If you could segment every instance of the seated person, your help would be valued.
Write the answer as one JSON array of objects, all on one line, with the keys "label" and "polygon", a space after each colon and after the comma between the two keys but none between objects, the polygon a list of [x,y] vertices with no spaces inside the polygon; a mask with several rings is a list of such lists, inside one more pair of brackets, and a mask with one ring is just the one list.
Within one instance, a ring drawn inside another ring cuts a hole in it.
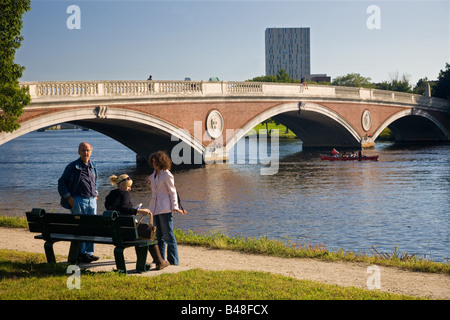
[{"label": "seated person", "polygon": [[[131,188],[133,182],[129,176],[125,174],[123,174],[118,177],[113,174],[109,179],[112,185],[116,185],[117,189],[112,190],[107,196],[105,200],[105,208],[108,210],[115,210],[121,215],[129,215],[144,214],[142,215],[152,214],[149,209],[134,208],[130,200],[129,192]],[[163,260],[157,244],[149,246],[149,251],[153,259],[156,264],[156,269],[160,270],[170,265],[168,261]]]}]

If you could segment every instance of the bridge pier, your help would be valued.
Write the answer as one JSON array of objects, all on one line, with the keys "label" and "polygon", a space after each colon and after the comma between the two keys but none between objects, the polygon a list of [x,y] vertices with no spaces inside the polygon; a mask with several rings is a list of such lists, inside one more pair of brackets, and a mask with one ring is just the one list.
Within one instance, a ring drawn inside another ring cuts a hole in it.
[{"label": "bridge pier", "polygon": [[227,161],[228,159],[228,155],[224,148],[220,147],[206,147],[206,148],[203,155],[203,159],[206,164],[215,163],[223,163]]},{"label": "bridge pier", "polygon": [[368,143],[363,143],[361,144],[361,148],[368,149],[373,149],[375,148],[375,144],[374,142],[370,142]]},{"label": "bridge pier", "polygon": [[[202,166],[206,164],[217,163],[224,163],[228,161],[228,154],[221,148],[215,148],[207,147],[201,158],[199,155],[194,155],[195,151],[191,150],[191,154],[183,155],[173,158],[172,161],[174,167],[195,167]],[[149,155],[136,154],[136,164],[148,164],[148,159]],[[169,153],[169,156],[174,156]]]},{"label": "bridge pier", "polygon": [[371,138],[363,137],[361,141],[361,148],[368,149],[374,149],[375,147],[375,141]]}]

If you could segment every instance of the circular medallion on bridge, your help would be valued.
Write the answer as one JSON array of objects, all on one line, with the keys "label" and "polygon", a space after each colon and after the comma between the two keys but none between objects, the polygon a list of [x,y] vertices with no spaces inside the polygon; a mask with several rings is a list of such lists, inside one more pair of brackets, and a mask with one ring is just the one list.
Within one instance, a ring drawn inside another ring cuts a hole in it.
[{"label": "circular medallion on bridge", "polygon": [[371,114],[369,110],[365,110],[362,115],[361,122],[362,120],[362,126],[363,128],[366,132],[369,131],[372,123],[372,119]]},{"label": "circular medallion on bridge", "polygon": [[224,127],[223,118],[220,112],[216,110],[212,110],[208,115],[206,121],[206,127],[207,131],[211,138],[215,139],[221,136]]}]

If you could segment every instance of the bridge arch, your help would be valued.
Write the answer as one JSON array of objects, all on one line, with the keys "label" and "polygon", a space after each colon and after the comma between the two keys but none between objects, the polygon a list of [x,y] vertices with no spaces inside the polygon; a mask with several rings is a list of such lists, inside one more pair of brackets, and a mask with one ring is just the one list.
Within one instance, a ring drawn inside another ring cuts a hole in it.
[{"label": "bridge arch", "polygon": [[80,108],[75,111],[73,109],[56,112],[50,115],[42,116],[22,122],[20,128],[11,134],[4,135],[3,139],[0,138],[0,142],[3,143],[30,132],[64,122],[77,124],[104,134],[123,144],[135,152],[139,156],[147,156],[152,152],[161,149],[170,151],[172,147],[182,141],[199,154],[203,154],[204,148],[203,144],[195,138],[191,136],[187,130],[181,129],[167,121],[151,115],[137,111],[126,109],[110,107],[99,107],[95,108]]},{"label": "bridge arch", "polygon": [[[353,126],[338,114],[326,107],[316,103],[310,103],[296,102],[282,104],[267,110],[259,114],[248,122],[229,139],[228,138],[226,151],[229,152],[240,139],[257,125],[266,120],[272,117],[279,119],[279,122],[284,124],[302,140],[304,147],[313,144],[317,147],[317,140],[323,140],[323,146],[328,146],[332,145],[339,146],[359,146],[361,142],[361,138]],[[332,137],[337,135],[344,138],[339,141]],[[334,123],[331,127],[329,123]]]},{"label": "bridge arch", "polygon": [[377,138],[385,128],[390,127],[394,133],[396,141],[434,141],[432,140],[441,141],[446,141],[449,139],[446,128],[433,115],[426,111],[418,109],[406,109],[398,112],[386,119],[375,132],[373,136],[373,141]]}]

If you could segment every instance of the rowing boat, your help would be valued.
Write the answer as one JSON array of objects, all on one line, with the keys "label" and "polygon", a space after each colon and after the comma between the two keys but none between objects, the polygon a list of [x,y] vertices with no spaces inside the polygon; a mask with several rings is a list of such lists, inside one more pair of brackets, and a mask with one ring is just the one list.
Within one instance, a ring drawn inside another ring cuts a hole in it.
[{"label": "rowing boat", "polygon": [[355,160],[359,161],[368,160],[377,161],[379,156],[380,155],[374,155],[376,156],[371,156],[353,157],[341,157],[343,156],[338,157],[328,156],[320,156],[321,160],[340,161],[348,161]]}]

